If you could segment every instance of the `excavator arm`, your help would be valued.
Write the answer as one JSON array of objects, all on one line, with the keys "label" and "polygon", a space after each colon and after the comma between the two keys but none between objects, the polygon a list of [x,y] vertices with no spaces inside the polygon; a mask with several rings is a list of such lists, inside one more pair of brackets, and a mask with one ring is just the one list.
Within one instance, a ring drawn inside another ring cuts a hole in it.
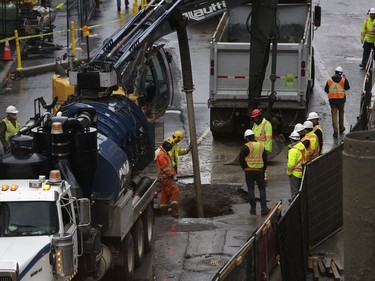
[{"label": "excavator arm", "polygon": [[[104,41],[102,45],[93,56],[90,62],[80,65],[70,73],[70,84],[76,86],[77,91],[76,95],[86,98],[98,98],[109,95],[120,86],[126,91],[138,95],[137,91],[143,88],[138,84],[143,80],[138,75],[145,72],[144,68],[148,68],[147,58],[151,57],[152,52],[157,48],[156,41],[165,36],[187,26],[210,18],[220,14],[232,7],[240,6],[248,1],[241,0],[217,0],[199,1],[177,0],[170,1],[162,0],[160,1],[151,1],[146,8],[142,10],[111,36]],[[185,56],[181,56],[181,64],[190,63],[190,60],[186,61]],[[188,44],[188,42],[180,42],[180,44]]]}]

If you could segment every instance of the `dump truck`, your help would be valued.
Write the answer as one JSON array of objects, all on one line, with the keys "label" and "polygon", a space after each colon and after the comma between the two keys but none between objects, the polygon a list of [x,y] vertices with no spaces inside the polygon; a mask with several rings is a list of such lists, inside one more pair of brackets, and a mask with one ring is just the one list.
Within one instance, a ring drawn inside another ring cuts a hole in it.
[{"label": "dump truck", "polygon": [[297,122],[304,122],[308,108],[309,97],[314,85],[314,55],[313,48],[314,26],[320,26],[320,6],[314,8],[311,0],[284,0],[264,2],[254,1],[250,4],[225,12],[221,18],[210,43],[210,56],[209,69],[210,73],[208,106],[210,110],[210,128],[214,137],[218,137],[224,134],[243,133],[250,123],[249,112],[255,108],[261,108],[266,114],[278,133],[289,133]]}]

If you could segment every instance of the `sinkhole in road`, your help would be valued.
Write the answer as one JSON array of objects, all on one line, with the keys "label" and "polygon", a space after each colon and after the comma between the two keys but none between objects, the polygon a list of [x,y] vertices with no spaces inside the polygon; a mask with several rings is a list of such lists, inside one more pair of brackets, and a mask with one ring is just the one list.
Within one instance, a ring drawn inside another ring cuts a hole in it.
[{"label": "sinkhole in road", "polygon": [[[235,204],[240,204],[248,202],[247,192],[242,187],[242,185],[226,184],[214,184],[210,185],[201,185],[202,200],[204,213],[205,218],[233,214],[232,206]],[[194,184],[180,185],[179,183],[180,191],[180,197],[179,201],[180,213],[180,217],[197,218],[197,212],[196,193]]]}]

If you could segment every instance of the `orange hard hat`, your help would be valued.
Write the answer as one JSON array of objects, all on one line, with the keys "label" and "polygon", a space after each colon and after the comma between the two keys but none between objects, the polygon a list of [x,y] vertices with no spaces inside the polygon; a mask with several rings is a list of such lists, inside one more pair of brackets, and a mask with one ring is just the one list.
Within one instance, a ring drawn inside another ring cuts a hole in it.
[{"label": "orange hard hat", "polygon": [[254,109],[251,114],[251,118],[254,118],[262,115],[261,111],[258,109]]}]

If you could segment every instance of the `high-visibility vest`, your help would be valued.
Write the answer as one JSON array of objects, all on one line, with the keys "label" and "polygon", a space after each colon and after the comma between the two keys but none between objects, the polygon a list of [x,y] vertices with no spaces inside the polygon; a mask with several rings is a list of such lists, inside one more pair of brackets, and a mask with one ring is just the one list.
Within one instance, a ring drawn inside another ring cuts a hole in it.
[{"label": "high-visibility vest", "polygon": [[245,168],[245,170],[262,170],[262,169],[264,165],[263,159],[264,145],[260,142],[255,141],[255,142],[249,141],[251,142],[246,143],[249,149],[249,153],[245,158],[248,168]]},{"label": "high-visibility vest", "polygon": [[[322,135],[322,140],[324,140],[324,132],[321,126],[319,125],[321,124],[316,124],[318,125],[315,125],[312,132],[316,133],[315,132],[315,131],[320,130]],[[323,154],[323,147],[319,147],[319,154]],[[318,142],[319,144],[319,140],[318,138]]]},{"label": "high-visibility vest", "polygon": [[362,27],[360,36],[360,40],[363,41],[370,43],[375,43],[375,18],[373,21],[369,15],[364,21]]},{"label": "high-visibility vest", "polygon": [[254,122],[253,127],[252,129],[254,133],[255,137],[256,140],[263,143],[266,151],[268,152],[272,152],[272,124],[265,118],[263,118],[261,123],[259,125],[255,123]]},{"label": "high-visibility vest", "polygon": [[319,143],[318,138],[315,133],[311,131],[304,136],[301,141],[302,142],[307,139],[308,141],[309,139],[309,146],[305,149],[307,150],[306,161],[308,162],[314,159],[319,156],[319,151],[320,153],[319,147]]},{"label": "high-visibility vest", "polygon": [[15,135],[19,132],[20,128],[19,127],[19,123],[17,119],[16,122],[16,126],[14,126],[12,122],[9,119],[5,118],[3,120],[5,124],[7,129],[5,133],[5,139],[8,140],[11,136]]},{"label": "high-visibility vest", "polygon": [[288,176],[292,175],[298,178],[302,178],[303,172],[303,166],[306,162],[304,145],[300,142],[298,142],[298,143],[289,149],[288,153],[287,172],[286,172]]},{"label": "high-visibility vest", "polygon": [[177,142],[176,144],[174,144],[172,148],[168,153],[172,160],[174,166],[177,166],[178,162],[178,157],[187,154],[187,149],[185,148],[179,148],[179,146]]},{"label": "high-visibility vest", "polygon": [[339,83],[334,82],[331,77],[327,82],[328,82],[329,90],[328,95],[328,99],[344,99],[345,97],[345,90],[344,86],[345,84],[345,80],[346,79],[342,78]]},{"label": "high-visibility vest", "polygon": [[158,170],[158,177],[161,178],[165,178],[173,176],[174,170],[173,164],[172,160],[169,155],[164,149],[162,146],[160,146],[158,151],[157,152],[156,159]]}]

